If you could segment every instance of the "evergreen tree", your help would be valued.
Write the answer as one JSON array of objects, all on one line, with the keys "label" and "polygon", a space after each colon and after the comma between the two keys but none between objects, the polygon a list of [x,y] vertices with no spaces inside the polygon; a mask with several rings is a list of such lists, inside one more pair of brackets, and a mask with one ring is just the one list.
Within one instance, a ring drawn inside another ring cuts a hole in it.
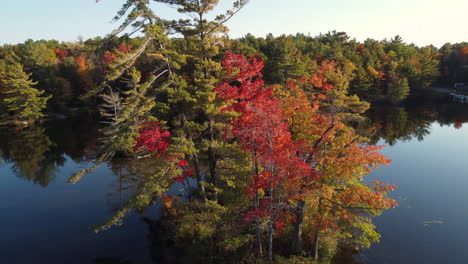
[{"label": "evergreen tree", "polygon": [[399,102],[404,99],[409,95],[410,91],[409,82],[408,84],[408,79],[404,78],[402,79],[401,79],[395,83],[389,85],[389,97],[392,102]]},{"label": "evergreen tree", "polygon": [[40,91],[33,87],[37,83],[30,80],[30,74],[25,73],[21,64],[14,60],[13,56],[9,56],[0,62],[0,99],[4,109],[6,109],[7,113],[4,117],[7,122],[12,121],[24,123],[32,123],[45,116],[42,112],[45,108],[50,97],[45,97],[41,95],[45,92]]}]

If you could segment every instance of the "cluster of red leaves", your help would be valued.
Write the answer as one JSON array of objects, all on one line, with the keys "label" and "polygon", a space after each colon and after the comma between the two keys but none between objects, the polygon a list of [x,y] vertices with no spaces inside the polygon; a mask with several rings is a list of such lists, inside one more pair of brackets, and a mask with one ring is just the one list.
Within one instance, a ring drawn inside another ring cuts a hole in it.
[{"label": "cluster of red leaves", "polygon": [[132,45],[128,45],[123,44],[119,45],[118,50],[124,53],[129,53],[132,49]]},{"label": "cluster of red leaves", "polygon": [[114,62],[116,58],[116,55],[109,51],[106,51],[102,57],[102,61],[106,64],[110,64]]},{"label": "cluster of red leaves", "polygon": [[68,56],[68,51],[66,49],[62,48],[57,48],[55,49],[54,50],[55,55],[56,53],[57,59],[58,57],[60,61],[63,61],[64,58]]},{"label": "cluster of red leaves", "polygon": [[246,223],[257,220],[261,219],[263,220],[267,219],[270,215],[268,208],[270,204],[269,200],[264,199],[259,202],[259,205],[251,210],[247,211],[243,216],[243,222]]},{"label": "cluster of red leaves", "polygon": [[357,47],[357,52],[361,53],[362,52],[365,50],[366,50],[366,48],[364,44],[359,44],[358,49]]},{"label": "cluster of red leaves", "polygon": [[159,126],[159,122],[145,122],[139,132],[139,136],[137,140],[136,144],[134,148],[136,150],[142,150],[156,153],[158,157],[162,156],[169,146],[170,144],[170,132],[166,130],[161,130]]},{"label": "cluster of red leaves", "polygon": [[177,165],[178,168],[182,169],[182,174],[178,175],[174,180],[176,182],[184,183],[185,181],[188,177],[192,178],[195,176],[193,168],[186,168],[190,165],[189,164],[186,160],[180,160],[178,164]]},{"label": "cluster of red leaves", "polygon": [[244,56],[239,54],[227,53],[222,65],[225,69],[229,78],[215,88],[215,90],[219,96],[226,101],[233,103],[231,106],[226,108],[225,110],[233,110],[240,113],[244,112],[248,104],[254,101],[259,101],[263,98],[271,97],[272,89],[264,87],[264,83],[261,71],[264,65],[262,61],[256,57],[249,60]]},{"label": "cluster of red leaves", "polygon": [[187,161],[185,160],[180,160],[178,164],[177,163],[177,167],[181,168],[185,167],[189,165]]}]

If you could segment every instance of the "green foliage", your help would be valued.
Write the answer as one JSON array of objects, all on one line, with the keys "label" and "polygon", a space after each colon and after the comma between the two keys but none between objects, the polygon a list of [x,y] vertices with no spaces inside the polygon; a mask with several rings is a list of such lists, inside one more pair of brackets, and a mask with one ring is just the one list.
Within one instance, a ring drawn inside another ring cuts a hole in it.
[{"label": "green foliage", "polygon": [[457,83],[468,82],[468,43],[466,42],[452,44],[448,43],[444,44],[438,51],[439,59],[440,62],[439,67],[440,77],[440,81],[451,86],[453,83]]},{"label": "green foliage", "polygon": [[[355,40],[350,40],[346,33],[333,31],[326,34],[321,34],[315,37],[306,36],[302,34],[274,37],[270,34],[263,38],[257,38],[250,35],[240,39],[231,41],[230,45],[233,50],[240,53],[259,55],[265,60],[266,66],[264,71],[265,79],[269,84],[284,83],[289,79],[296,79],[316,73],[316,66],[326,61],[331,61],[337,64],[337,68],[332,77],[328,76],[332,82],[337,87],[358,95],[362,99],[369,100],[384,99],[394,101],[389,91],[391,85],[403,78],[407,78],[411,89],[419,89],[427,87],[439,77],[438,66],[438,51],[433,47],[418,47],[404,43],[399,36],[391,41],[378,41],[369,39],[360,44]],[[405,99],[409,93],[400,93],[401,100]]]},{"label": "green foliage", "polygon": [[379,242],[380,234],[374,229],[376,228],[369,218],[363,218],[358,221],[351,223],[351,233],[348,234],[351,239],[353,244],[359,248],[369,248],[373,242],[374,243]]},{"label": "green foliage", "polygon": [[2,117],[11,122],[16,122],[20,124],[26,124],[35,122],[44,117],[43,111],[50,97],[46,97],[42,96],[44,92],[38,90],[33,87],[36,83],[30,80],[30,75],[24,72],[21,64],[16,61],[10,56],[0,62],[0,98],[2,106],[6,111],[6,115]]},{"label": "green foliage", "polygon": [[[221,224],[222,214],[226,213],[226,208],[223,207],[216,203],[210,201],[206,203],[194,202],[180,204],[169,209],[170,213],[177,214],[175,218],[176,223],[174,223],[176,227],[176,239],[183,241],[192,241],[196,243],[207,240],[208,239],[214,237],[217,229],[217,225]],[[177,212],[179,210],[185,211],[183,213]]]},{"label": "green foliage", "polygon": [[119,94],[112,89],[109,89],[109,93],[100,95],[104,102],[101,106],[101,116],[106,119],[107,126],[102,129],[105,153],[111,154],[116,153],[121,153],[127,155],[134,152],[133,148],[135,145],[139,132],[142,123],[147,121],[156,120],[151,114],[151,110],[156,106],[155,98],[151,96],[152,83],[157,79],[153,76],[149,78],[144,82],[141,82],[141,74],[133,66],[126,74],[124,81],[128,90],[121,92],[123,99],[120,98]]},{"label": "green foliage", "polygon": [[57,169],[56,164],[64,161],[60,159],[54,160],[53,149],[55,145],[52,141],[46,134],[44,128],[37,126],[29,126],[27,127],[15,127],[3,128],[0,136],[4,139],[1,146],[3,158],[8,161],[10,161],[15,165],[11,168],[19,178],[36,183],[44,187],[48,185],[55,177],[54,173]]},{"label": "green foliage", "polygon": [[[234,211],[213,201],[201,202],[196,201],[188,203],[177,203],[167,210],[166,226],[171,230],[177,246],[184,249],[184,254],[191,263],[204,263],[209,260],[221,263],[245,263],[240,260],[249,251],[246,247],[252,239],[252,235],[248,234],[244,228],[238,226],[237,216]],[[214,255],[213,256],[213,252],[218,252]]]},{"label": "green foliage", "polygon": [[[273,262],[275,264],[319,264],[319,262],[315,261],[310,257],[294,256],[289,257],[275,256]],[[324,262],[320,262],[320,264],[325,264]]]},{"label": "green foliage", "polygon": [[408,81],[408,79],[404,78],[399,80],[395,83],[389,85],[389,92],[388,92],[390,100],[395,103],[400,101],[404,99],[409,95],[410,91],[410,87]]}]

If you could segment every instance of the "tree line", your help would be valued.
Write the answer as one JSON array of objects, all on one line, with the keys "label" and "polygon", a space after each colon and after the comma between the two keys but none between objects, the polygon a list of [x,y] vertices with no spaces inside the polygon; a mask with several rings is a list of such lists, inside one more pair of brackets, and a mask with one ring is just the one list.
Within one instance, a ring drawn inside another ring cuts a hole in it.
[{"label": "tree line", "polygon": [[[446,44],[439,49],[433,46],[419,47],[412,44],[407,44],[398,36],[388,40],[379,41],[368,39],[361,43],[349,37],[346,33],[334,31],[312,37],[303,34],[259,37],[248,35],[239,39],[230,39],[226,36],[219,36],[223,46],[221,53],[226,50],[245,55],[258,55],[266,63],[263,73],[266,84],[284,84],[289,80],[313,75],[323,63],[332,63],[336,65],[336,72],[327,74],[328,78],[332,79],[351,94],[355,94],[365,101],[385,100],[397,103],[407,98],[413,90],[425,88],[434,83],[450,87],[455,83],[468,82],[468,43]],[[142,44],[145,38],[124,36],[123,37],[96,38],[71,42],[63,42],[42,40],[38,41],[28,40],[21,44],[0,46],[1,106],[4,120],[29,122],[39,119],[48,113],[68,113],[74,110],[97,111],[100,101],[94,97],[95,91],[105,80],[104,76],[109,73],[116,59],[123,56]],[[137,59],[135,67],[144,74],[151,74],[151,68],[147,63],[150,58],[146,57]],[[182,45],[185,39],[174,37],[170,40],[176,45]]]}]

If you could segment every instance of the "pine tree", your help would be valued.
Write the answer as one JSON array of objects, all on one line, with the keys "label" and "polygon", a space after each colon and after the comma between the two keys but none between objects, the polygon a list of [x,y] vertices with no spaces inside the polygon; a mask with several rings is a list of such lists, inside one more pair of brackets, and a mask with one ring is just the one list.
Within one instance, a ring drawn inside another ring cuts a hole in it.
[{"label": "pine tree", "polygon": [[36,122],[45,115],[42,112],[45,108],[50,97],[46,97],[42,96],[44,92],[32,87],[38,84],[30,79],[30,74],[25,73],[21,64],[14,60],[13,56],[9,56],[0,62],[0,97],[1,103],[7,112],[4,117],[6,122],[24,123],[24,124]]},{"label": "pine tree", "polygon": [[[230,115],[220,110],[224,102],[216,98],[215,86],[223,79],[221,63],[214,58],[220,54],[220,49],[223,45],[220,35],[227,32],[227,27],[223,25],[247,3],[247,0],[233,1],[233,8],[224,14],[217,15],[215,19],[210,21],[206,18],[216,7],[220,1],[201,1],[195,0],[187,1],[183,0],[167,1],[161,0],[164,2],[177,7],[180,13],[186,14],[190,21],[185,20],[173,21],[168,21],[175,32],[182,34],[184,41],[176,50],[187,58],[186,64],[177,72],[181,77],[182,84],[178,88],[184,95],[181,101],[174,92],[175,97],[168,96],[172,101],[182,103],[182,111],[176,116],[179,120],[181,135],[193,141],[196,148],[191,157],[194,163],[197,177],[200,180],[199,155],[204,155],[208,159],[209,177],[208,181],[213,188],[214,199],[217,200],[219,176],[217,170],[217,163],[222,159],[221,154],[226,146],[219,140],[225,119]],[[203,182],[200,181],[203,192]],[[175,107],[174,103],[171,108]]]},{"label": "pine tree", "polygon": [[389,85],[389,94],[388,94],[391,101],[395,103],[399,102],[404,99],[409,95],[410,91],[409,83],[407,78],[404,78],[399,80],[395,83]]}]

